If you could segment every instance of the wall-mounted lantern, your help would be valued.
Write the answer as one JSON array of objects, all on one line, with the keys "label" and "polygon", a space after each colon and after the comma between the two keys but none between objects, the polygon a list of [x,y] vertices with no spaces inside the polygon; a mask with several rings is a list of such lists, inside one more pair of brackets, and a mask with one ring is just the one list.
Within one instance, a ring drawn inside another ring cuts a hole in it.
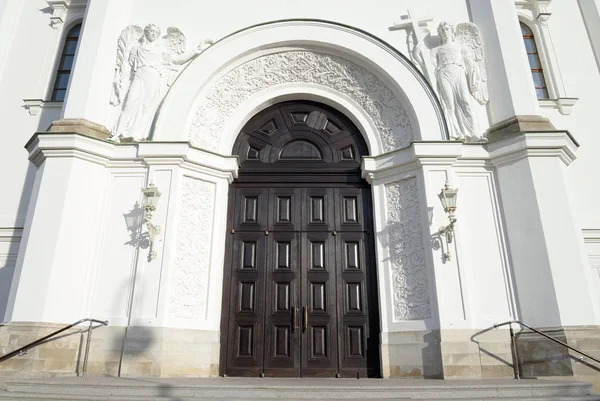
[{"label": "wall-mounted lantern", "polygon": [[458,189],[451,189],[447,180],[439,195],[438,196],[444,208],[444,211],[448,214],[449,224],[440,228],[438,232],[441,235],[446,239],[446,244],[445,251],[442,256],[445,262],[451,260],[451,255],[449,245],[453,242],[454,234],[454,224],[456,223],[456,219],[454,213],[456,209],[457,197]]},{"label": "wall-mounted lantern", "polygon": [[154,241],[157,235],[160,234],[161,228],[159,225],[152,224],[151,221],[153,216],[152,213],[156,210],[156,206],[161,195],[156,186],[151,181],[148,186],[148,187],[140,189],[143,195],[143,205],[145,212],[144,219],[148,232],[148,238],[150,242],[149,262],[157,257],[156,251],[154,251],[153,246]]}]

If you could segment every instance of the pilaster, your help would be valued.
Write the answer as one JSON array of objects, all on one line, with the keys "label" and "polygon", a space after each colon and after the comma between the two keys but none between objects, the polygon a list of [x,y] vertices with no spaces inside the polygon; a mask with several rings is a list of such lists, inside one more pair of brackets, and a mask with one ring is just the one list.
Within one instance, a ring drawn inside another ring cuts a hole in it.
[{"label": "pilaster", "polygon": [[[42,141],[37,134],[26,146],[30,154],[30,159],[37,167],[30,203],[8,303],[7,320],[37,322],[70,322],[86,317],[89,294],[89,281],[97,263],[96,249],[100,238],[101,207],[106,193],[106,175],[104,169],[105,159],[97,154],[79,152],[60,139],[46,136]],[[99,143],[96,151],[109,144]]]},{"label": "pilaster", "polygon": [[470,9],[473,21],[480,28],[485,43],[486,63],[490,96],[489,109],[492,124],[496,123],[516,115],[539,115],[539,107],[535,91],[520,29],[514,0],[469,0]]},{"label": "pilaster", "polygon": [[132,0],[90,0],[87,9],[84,21],[74,68],[70,80],[69,87],[64,106],[63,118],[84,118],[99,124],[106,124],[109,113],[109,100],[114,70],[106,65],[114,63],[117,40],[119,34],[128,21],[129,11]]},{"label": "pilaster", "polygon": [[576,225],[569,200],[566,168],[574,159],[577,145],[567,131],[548,131],[544,132],[523,132],[511,135],[488,145],[491,160],[496,166],[501,200],[521,319],[532,327],[547,327],[589,325],[596,324],[597,318],[593,300],[588,289],[588,270],[584,255],[581,231]]}]

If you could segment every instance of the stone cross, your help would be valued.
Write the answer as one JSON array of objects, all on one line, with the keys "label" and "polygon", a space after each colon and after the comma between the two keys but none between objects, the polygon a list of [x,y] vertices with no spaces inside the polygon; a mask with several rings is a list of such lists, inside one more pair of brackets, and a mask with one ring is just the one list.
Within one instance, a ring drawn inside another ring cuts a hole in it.
[{"label": "stone cross", "polygon": [[428,22],[430,22],[434,19],[430,17],[417,18],[413,18],[410,8],[407,12],[407,18],[402,18],[402,22],[395,24],[388,29],[391,31],[398,30],[402,30],[413,31],[418,43],[423,39],[422,31],[418,28],[422,27],[426,27]]},{"label": "stone cross", "polygon": [[[401,30],[406,30],[409,36],[412,31],[415,41],[415,47],[419,46],[426,46],[424,41],[425,35],[421,27],[426,27],[429,22],[433,21],[433,18],[429,17],[420,17],[422,18],[413,17],[412,11],[408,8],[406,18],[402,18],[400,23],[394,23],[394,25],[388,28],[390,31]],[[423,60],[423,62],[417,62],[424,71],[422,71],[429,81],[432,82],[431,79],[432,75],[427,61]],[[413,50],[418,50],[409,48],[409,54],[412,60],[415,61],[415,54],[413,54]]]}]

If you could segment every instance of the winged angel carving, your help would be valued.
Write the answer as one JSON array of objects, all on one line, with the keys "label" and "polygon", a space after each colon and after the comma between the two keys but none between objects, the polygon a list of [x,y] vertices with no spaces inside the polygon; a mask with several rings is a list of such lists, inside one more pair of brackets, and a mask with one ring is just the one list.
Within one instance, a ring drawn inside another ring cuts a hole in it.
[{"label": "winged angel carving", "polygon": [[118,40],[117,56],[113,88],[110,102],[113,106],[120,107],[120,114],[110,139],[117,140],[124,137],[131,137],[136,140],[146,140],[149,134],[151,124],[155,113],[168,88],[172,85],[179,72],[181,65],[189,61],[200,54],[214,42],[206,39],[196,48],[190,52],[186,52],[186,39],[183,33],[177,28],[169,27],[165,36],[160,38],[161,32],[160,28],[153,24],[149,24],[143,29],[136,25],[130,25],[123,30]]},{"label": "winged angel carving", "polygon": [[[482,136],[477,131],[471,102],[473,98],[482,105],[489,101],[482,40],[479,30],[475,24],[467,22],[458,24],[455,29],[448,22],[441,22],[437,29],[442,43],[431,50],[431,60],[435,77],[437,91],[441,101],[449,127],[451,139],[464,139],[468,141],[482,141]],[[421,52],[421,46],[416,46],[417,54],[413,53],[413,57],[423,67],[424,59]]]}]

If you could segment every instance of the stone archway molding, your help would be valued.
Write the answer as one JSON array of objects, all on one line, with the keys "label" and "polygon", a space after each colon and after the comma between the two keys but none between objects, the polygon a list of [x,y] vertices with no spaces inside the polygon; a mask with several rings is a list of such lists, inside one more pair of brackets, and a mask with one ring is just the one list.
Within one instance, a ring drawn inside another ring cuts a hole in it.
[{"label": "stone archway molding", "polygon": [[[358,126],[368,143],[371,156],[407,146],[414,140],[440,140],[446,138],[444,119],[435,95],[422,76],[410,62],[383,42],[352,28],[322,21],[300,21],[296,20],[271,23],[249,28],[234,34],[218,42],[190,64],[183,72],[169,92],[158,114],[153,135],[155,141],[187,140],[196,147],[223,154],[230,154],[233,141],[248,118],[273,103],[261,96],[265,92],[278,93],[290,101],[295,95],[288,89],[293,86],[299,100],[309,94],[343,110],[353,109],[353,115],[349,115]],[[238,113],[239,109],[246,109],[248,113]]]}]

